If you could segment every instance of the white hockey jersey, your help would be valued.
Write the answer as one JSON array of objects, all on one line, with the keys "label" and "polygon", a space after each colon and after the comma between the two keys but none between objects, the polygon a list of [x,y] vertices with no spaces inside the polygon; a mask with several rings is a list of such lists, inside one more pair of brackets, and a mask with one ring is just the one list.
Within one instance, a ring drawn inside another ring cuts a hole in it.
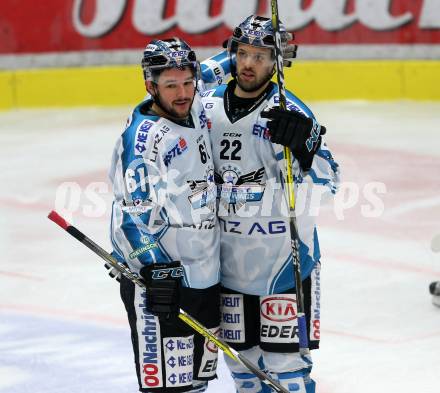
[{"label": "white hockey jersey", "polygon": [[[204,93],[202,101],[208,118],[219,199],[218,213],[221,233],[221,282],[223,286],[246,294],[261,295],[279,293],[295,286],[291,251],[288,206],[283,183],[285,168],[282,145],[272,144],[266,127],[267,119],[261,118],[260,113],[265,107],[278,105],[278,90],[276,85],[272,83],[266,96],[248,113],[234,122],[228,117],[224,100],[226,84]],[[310,212],[313,206],[305,205],[305,200],[310,201],[310,191],[323,196],[335,193],[339,182],[339,172],[338,167],[324,141],[315,156],[310,171],[303,173],[299,167],[298,161],[293,158],[293,171],[295,178],[295,186],[297,221],[300,240],[300,253],[302,276],[306,279],[320,258],[319,245],[314,216]],[[291,93],[287,91],[287,106],[289,110],[296,110],[310,117],[314,116],[306,105]]]},{"label": "white hockey jersey", "polygon": [[146,110],[151,100],[146,100],[135,108],[128,120],[126,128],[116,144],[113,154],[110,178],[113,184],[114,197],[111,227],[111,238],[115,253],[128,264],[133,272],[138,273],[141,267],[146,264],[175,261],[181,261],[185,270],[184,285],[194,288],[207,288],[219,282],[219,233],[216,215],[216,188],[214,180],[214,171],[206,117],[197,94],[194,100],[191,112],[194,128],[182,126],[164,118],[149,114]]}]

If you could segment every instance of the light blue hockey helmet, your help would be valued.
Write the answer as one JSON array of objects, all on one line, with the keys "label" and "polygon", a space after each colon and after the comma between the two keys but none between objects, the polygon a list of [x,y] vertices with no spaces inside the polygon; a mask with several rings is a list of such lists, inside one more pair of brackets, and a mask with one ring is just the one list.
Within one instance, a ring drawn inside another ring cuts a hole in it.
[{"label": "light blue hockey helmet", "polygon": [[[265,17],[254,15],[250,15],[234,29],[232,36],[228,40],[223,43],[223,47],[227,48],[229,56],[231,73],[234,78],[236,77],[236,65],[235,58],[239,44],[245,44],[264,48],[268,48],[272,50],[273,61],[275,61],[275,36],[272,24],[271,19]],[[291,54],[289,54],[289,59],[296,56],[296,46],[289,46],[289,41],[293,39],[293,34],[287,32],[285,27],[280,20],[279,24],[281,40],[281,50],[283,57],[290,52],[286,49],[290,48]],[[286,62],[286,66],[290,66],[290,60],[288,65]]]},{"label": "light blue hockey helmet", "polygon": [[156,39],[150,42],[146,47],[143,53],[141,64],[144,76],[144,80],[153,80],[159,75],[162,70],[170,68],[177,68],[181,69],[188,66],[193,72],[197,80],[198,76],[199,65],[197,61],[196,54],[184,40],[176,38],[162,40]]},{"label": "light blue hockey helmet", "polygon": [[[227,44],[229,52],[235,53],[239,43],[260,47],[274,49],[275,43],[274,31],[272,26],[271,19],[262,16],[250,15],[246,19],[235,28],[232,35]],[[286,46],[288,41],[292,39],[292,34],[287,32],[285,26],[280,22],[279,24],[282,48]]]}]

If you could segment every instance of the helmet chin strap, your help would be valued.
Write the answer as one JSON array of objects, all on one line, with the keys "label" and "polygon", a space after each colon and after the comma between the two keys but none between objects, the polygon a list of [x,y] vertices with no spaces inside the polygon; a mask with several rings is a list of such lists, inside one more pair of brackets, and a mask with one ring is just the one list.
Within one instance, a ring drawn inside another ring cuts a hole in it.
[{"label": "helmet chin strap", "polygon": [[270,79],[276,74],[276,66],[275,61],[274,63],[271,74]]}]

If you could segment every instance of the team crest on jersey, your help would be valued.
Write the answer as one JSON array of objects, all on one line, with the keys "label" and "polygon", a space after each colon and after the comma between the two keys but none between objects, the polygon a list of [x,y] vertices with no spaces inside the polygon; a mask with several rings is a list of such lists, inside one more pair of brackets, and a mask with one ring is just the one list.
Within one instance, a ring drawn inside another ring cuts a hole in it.
[{"label": "team crest on jersey", "polygon": [[208,168],[205,179],[201,180],[193,180],[187,181],[192,192],[188,199],[193,209],[198,209],[206,207],[214,213],[216,205],[217,191],[216,185],[214,181],[214,171],[212,168]]},{"label": "team crest on jersey", "polygon": [[218,186],[218,194],[220,201],[225,208],[233,208],[235,212],[240,209],[246,202],[253,201],[260,201],[263,196],[265,188],[265,183],[262,182],[265,171],[264,167],[262,167],[257,170],[242,175],[241,171],[238,167],[230,165],[220,167],[220,173],[215,173],[215,181]]},{"label": "team crest on jersey", "polygon": [[186,140],[182,137],[180,137],[172,143],[170,148],[163,158],[163,163],[164,161],[165,166],[169,166],[169,165],[174,158],[183,154],[188,148]]},{"label": "team crest on jersey", "polygon": [[150,201],[143,200],[139,198],[137,198],[130,201],[123,200],[121,204],[121,210],[131,215],[135,215],[138,216],[151,210],[151,203],[148,202]]}]

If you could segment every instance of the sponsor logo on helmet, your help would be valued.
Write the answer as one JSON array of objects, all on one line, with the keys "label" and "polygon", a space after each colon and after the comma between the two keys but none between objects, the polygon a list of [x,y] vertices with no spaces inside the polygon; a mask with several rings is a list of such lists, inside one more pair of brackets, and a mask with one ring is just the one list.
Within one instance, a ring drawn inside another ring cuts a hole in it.
[{"label": "sponsor logo on helmet", "polygon": [[266,34],[262,31],[252,30],[246,30],[245,33],[250,36],[261,37],[265,35]]},{"label": "sponsor logo on helmet", "polygon": [[182,50],[178,51],[172,52],[171,51],[170,56],[174,58],[178,58],[179,57],[184,58],[188,56],[188,51]]}]

